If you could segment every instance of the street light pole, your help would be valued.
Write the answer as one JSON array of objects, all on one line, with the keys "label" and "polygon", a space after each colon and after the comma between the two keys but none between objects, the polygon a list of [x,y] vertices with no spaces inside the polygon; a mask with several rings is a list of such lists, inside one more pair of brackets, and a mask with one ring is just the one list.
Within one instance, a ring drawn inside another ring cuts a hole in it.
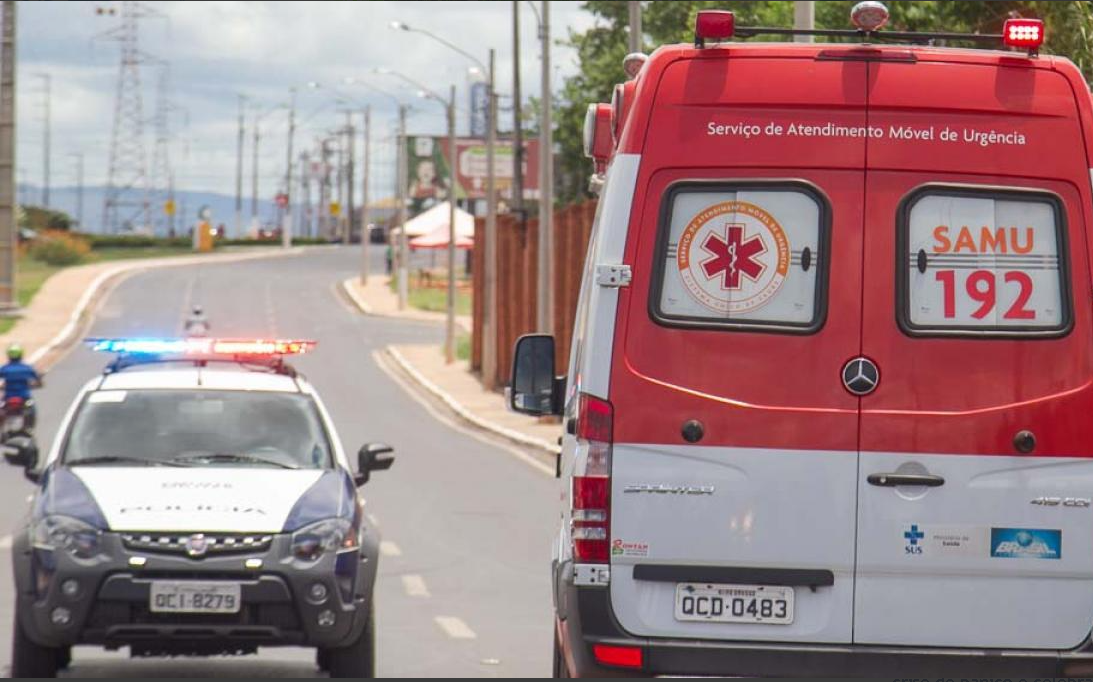
[{"label": "street light pole", "polygon": [[396,179],[397,187],[397,210],[399,229],[397,288],[398,300],[398,307],[400,311],[405,310],[408,305],[408,239],[405,229],[407,218],[406,207],[407,153],[406,121],[407,109],[406,105],[399,104],[399,124]]},{"label": "street light pole", "polygon": [[495,51],[491,48],[489,52],[487,130],[487,213],[485,229],[486,245],[485,244],[483,282],[484,286],[483,297],[484,303],[482,357],[482,372],[485,388],[492,389],[495,385],[497,362],[496,330],[498,309],[496,276],[497,272],[497,216],[495,162],[494,153],[496,142],[497,112],[497,98],[495,86]]},{"label": "street light pole", "polygon": [[370,131],[371,113],[371,106],[365,106],[363,114],[363,132],[364,144],[362,178],[361,239],[362,251],[362,259],[360,280],[363,287],[367,285],[369,274],[369,249],[370,237],[369,222],[370,212],[369,208],[370,196],[369,190],[370,176],[370,147],[371,135]]},{"label": "street light pole", "polygon": [[259,130],[260,120],[259,112],[255,111],[253,124],[252,175],[251,217],[252,227],[258,222],[258,177],[260,134]]},{"label": "street light pole", "polygon": [[235,232],[237,236],[241,233],[243,179],[242,181],[244,145],[245,125],[244,119],[246,96],[241,94],[238,97],[238,126],[237,149],[236,185],[235,208]]},{"label": "street light pole", "polygon": [[6,0],[0,6],[0,80],[0,311],[12,311],[18,307],[15,292],[15,279],[17,236],[15,194],[15,141],[16,123],[15,112],[16,90],[16,1]]},{"label": "street light pole", "polygon": [[455,342],[456,250],[457,231],[456,226],[456,207],[455,176],[457,159],[456,138],[456,124],[455,107],[456,89],[454,83],[450,88],[450,96],[447,106],[449,149],[449,172],[451,180],[448,193],[449,213],[449,227],[447,297],[446,313],[445,356],[447,364],[453,363],[455,359]]},{"label": "street light pole", "polygon": [[87,231],[84,222],[83,200],[84,184],[84,154],[81,152],[74,152],[69,155],[76,160],[77,192],[76,203],[77,224],[80,232]]},{"label": "street light pole", "polygon": [[293,226],[292,215],[292,193],[293,142],[295,127],[296,87],[291,87],[290,94],[288,132],[286,159],[286,170],[284,188],[285,196],[289,199],[284,208],[282,219],[282,248],[289,248],[292,244],[292,230]]},{"label": "street light pole", "polygon": [[344,243],[349,246],[353,231],[355,207],[354,202],[355,186],[354,179],[355,165],[354,161],[355,151],[355,133],[352,121],[352,111],[347,109],[345,113],[346,117],[346,125],[344,133],[345,147],[345,204],[345,222]]},{"label": "street light pole", "polygon": [[540,27],[541,53],[541,110],[539,156],[540,196],[539,205],[537,327],[540,333],[553,334],[554,288],[553,215],[553,154],[551,77],[549,3],[543,0]]},{"label": "street light pole", "polygon": [[513,171],[510,202],[512,210],[518,217],[523,227],[526,223],[526,215],[523,209],[523,158],[524,152],[523,143],[522,107],[520,61],[520,39],[519,12],[520,0],[512,0],[513,31]]},{"label": "street light pole", "polygon": [[43,170],[42,203],[43,208],[49,209],[51,205],[50,196],[51,174],[51,78],[49,73],[37,74],[43,80],[43,109],[42,113],[43,131]]}]

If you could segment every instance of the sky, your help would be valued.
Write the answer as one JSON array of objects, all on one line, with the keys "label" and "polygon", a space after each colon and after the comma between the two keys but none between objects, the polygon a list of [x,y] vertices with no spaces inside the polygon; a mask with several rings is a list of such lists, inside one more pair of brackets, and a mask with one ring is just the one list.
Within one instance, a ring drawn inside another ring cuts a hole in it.
[{"label": "sky", "polygon": [[[298,86],[296,151],[307,147],[345,121],[344,109],[373,105],[373,197],[383,195],[392,187],[394,107],[390,98],[357,84],[345,84],[346,78],[365,80],[413,105],[408,127],[411,134],[443,134],[446,128],[442,107],[391,76],[375,74],[376,67],[398,70],[442,93],[457,85],[459,134],[467,133],[471,61],[424,35],[391,29],[392,20],[433,32],[486,62],[489,46],[496,49],[497,88],[503,97],[511,94],[513,76],[512,1],[362,1],[341,2],[144,2],[148,16],[139,20],[139,49],[148,56],[141,68],[145,148],[150,164],[153,148],[156,83],[164,62],[170,66],[172,143],[169,148],[176,188],[235,194],[239,95],[246,95],[244,197],[251,197],[252,117],[260,114],[259,197],[271,198],[285,169],[287,110],[289,87]],[[19,182],[39,186],[43,182],[44,74],[50,75],[51,187],[76,185],[76,152],[84,155],[84,183],[90,185],[106,184],[120,56],[119,43],[108,36],[120,17],[97,13],[96,8],[121,8],[120,2],[19,2],[17,22],[17,164]],[[557,42],[592,25],[594,19],[575,2],[551,1],[550,6],[554,92],[576,68],[575,51]],[[521,69],[523,99],[541,94],[537,20],[529,2],[521,2]],[[509,128],[512,114],[501,109],[502,129]],[[353,118],[359,130],[360,113]]]}]

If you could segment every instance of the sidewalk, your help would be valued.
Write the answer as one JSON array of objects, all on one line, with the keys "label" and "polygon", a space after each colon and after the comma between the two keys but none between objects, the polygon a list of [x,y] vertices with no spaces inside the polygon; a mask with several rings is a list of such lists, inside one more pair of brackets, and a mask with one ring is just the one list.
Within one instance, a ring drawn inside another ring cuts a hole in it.
[{"label": "sidewalk", "polygon": [[49,368],[78,337],[89,322],[97,305],[112,288],[131,274],[151,268],[173,267],[203,263],[231,262],[262,258],[298,255],[312,247],[299,247],[286,252],[279,248],[248,247],[246,251],[238,251],[188,256],[177,256],[98,263],[66,268],[49,277],[27,307],[22,310],[19,319],[9,332],[0,336],[0,347],[6,347],[8,343],[18,342],[26,349],[28,360],[44,370]]},{"label": "sidewalk", "polygon": [[[445,313],[422,310],[410,307],[402,311],[398,310],[398,296],[390,289],[388,276],[374,274],[369,277],[367,286],[362,286],[358,277],[354,277],[344,280],[342,284],[344,290],[363,313],[372,315],[396,317],[413,320],[444,323],[446,318]],[[456,315],[456,326],[466,333],[470,333],[472,326],[471,317],[464,315]]]},{"label": "sidewalk", "polygon": [[471,371],[467,361],[458,361],[449,365],[445,363],[441,349],[432,344],[387,346],[386,354],[406,375],[422,388],[443,402],[464,421],[515,443],[554,455],[558,450],[558,439],[562,434],[561,423],[540,421],[536,418],[508,411],[503,394],[485,390]]}]

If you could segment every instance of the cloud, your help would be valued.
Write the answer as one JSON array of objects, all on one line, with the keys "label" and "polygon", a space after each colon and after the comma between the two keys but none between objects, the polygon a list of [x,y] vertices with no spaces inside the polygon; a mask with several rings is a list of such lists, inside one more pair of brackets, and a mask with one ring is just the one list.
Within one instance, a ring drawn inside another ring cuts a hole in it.
[{"label": "cloud", "polygon": [[[194,190],[235,191],[238,93],[266,107],[287,101],[289,86],[298,86],[297,122],[318,111],[297,130],[296,150],[309,149],[317,137],[343,123],[331,85],[343,90],[358,105],[371,104],[379,149],[391,147],[392,107],[389,98],[362,87],[341,85],[346,77],[362,78],[414,104],[410,133],[442,133],[445,128],[442,110],[393,79],[372,73],[376,67],[394,68],[442,93],[454,82],[458,92],[460,134],[465,133],[471,61],[427,37],[391,29],[388,24],[395,20],[436,33],[486,62],[489,46],[495,47],[498,91],[509,94],[512,86],[512,3],[502,0],[478,2],[147,2],[147,16],[140,20],[140,50],[170,64],[173,109],[170,119],[175,136],[171,151],[177,181]],[[85,182],[98,185],[106,180],[119,56],[118,44],[107,35],[119,18],[96,14],[96,7],[122,3],[67,2],[63,3],[19,3],[18,166],[27,179],[41,178],[42,86],[34,74],[46,72],[52,76],[52,185],[61,186],[74,182],[73,164],[64,160],[78,150],[86,155]],[[287,116],[276,111],[262,122],[261,194],[272,197],[283,174]],[[524,99],[539,95],[539,49],[535,19],[527,3],[521,3],[521,71]],[[577,2],[551,2],[552,35],[556,40],[591,24],[592,18]],[[146,155],[151,159],[156,80],[160,68],[151,60],[141,66]],[[382,152],[376,156],[374,196],[393,185],[392,163]],[[554,47],[555,89],[574,67],[571,49]],[[247,113],[246,188],[250,186],[251,111]],[[506,128],[512,115],[500,112],[501,125]],[[311,80],[325,85],[317,90],[304,87]]]}]

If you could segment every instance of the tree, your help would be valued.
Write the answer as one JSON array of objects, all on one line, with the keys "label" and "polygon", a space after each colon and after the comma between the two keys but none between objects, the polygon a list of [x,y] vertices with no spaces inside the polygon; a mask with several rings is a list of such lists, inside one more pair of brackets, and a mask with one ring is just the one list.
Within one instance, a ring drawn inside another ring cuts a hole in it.
[{"label": "tree", "polygon": [[[627,51],[628,25],[627,2],[620,0],[589,0],[582,6],[598,18],[597,25],[582,33],[570,33],[568,41],[576,49],[580,70],[565,83],[556,110],[557,129],[556,138],[561,150],[556,190],[560,201],[569,202],[589,196],[586,185],[591,164],[583,155],[582,137],[585,112],[589,103],[609,101],[615,84],[625,79],[621,63]],[[1093,78],[1093,3],[1076,1],[1023,1],[961,2],[922,0],[887,2],[892,17],[887,28],[894,30],[976,33],[1000,33],[1004,20],[1012,16],[1044,18],[1048,29],[1043,53],[1063,55],[1074,61],[1088,79]],[[732,9],[739,25],[783,27],[793,26],[793,1],[767,1],[652,0],[643,3],[643,43],[646,48],[669,43],[691,42],[695,16],[700,9]],[[818,28],[847,28],[853,1],[816,2],[816,24]]]},{"label": "tree", "polygon": [[37,231],[50,230],[69,231],[74,220],[66,213],[35,206],[21,206],[19,214],[18,227]]}]

